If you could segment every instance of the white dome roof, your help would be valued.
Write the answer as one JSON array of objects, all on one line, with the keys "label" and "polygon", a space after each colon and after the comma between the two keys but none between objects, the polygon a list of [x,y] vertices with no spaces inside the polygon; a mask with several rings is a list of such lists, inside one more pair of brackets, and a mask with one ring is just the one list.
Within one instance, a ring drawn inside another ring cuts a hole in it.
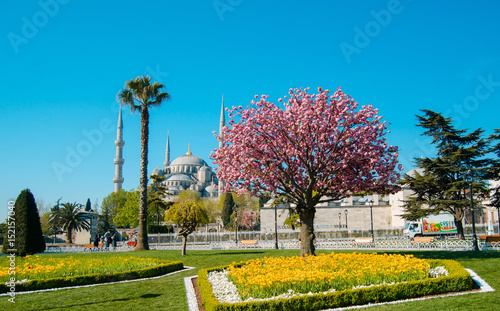
[{"label": "white dome roof", "polygon": [[420,175],[424,175],[425,171],[423,168],[417,168],[413,169],[407,172],[406,174],[412,177],[416,177],[416,173],[418,173]]},{"label": "white dome roof", "polygon": [[191,181],[192,183],[193,179],[192,178],[185,174],[174,174],[167,178],[167,181]]},{"label": "white dome roof", "polygon": [[211,185],[207,187],[206,186],[205,191],[207,191],[209,193],[217,193],[218,191],[215,185]]},{"label": "white dome roof", "polygon": [[206,162],[202,159],[199,157],[191,154],[184,155],[177,158],[170,164],[171,166],[184,165],[202,166],[206,166]]}]

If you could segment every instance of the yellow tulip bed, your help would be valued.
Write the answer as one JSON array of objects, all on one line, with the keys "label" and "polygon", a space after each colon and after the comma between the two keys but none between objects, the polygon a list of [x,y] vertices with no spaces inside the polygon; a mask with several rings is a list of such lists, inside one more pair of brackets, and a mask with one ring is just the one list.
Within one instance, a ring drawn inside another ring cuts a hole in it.
[{"label": "yellow tulip bed", "polygon": [[242,265],[232,264],[227,269],[228,277],[237,287],[242,300],[249,298],[268,298],[292,291],[299,293],[316,293],[335,289],[336,291],[366,286],[422,280],[430,277],[429,272],[430,264],[425,260],[416,258],[411,255],[364,254],[350,253],[332,253],[328,255],[322,254],[318,256],[266,258],[251,260]]},{"label": "yellow tulip bed", "polygon": [[151,277],[156,276],[183,269],[183,263],[178,261],[172,261],[134,256],[119,255],[105,258],[100,258],[95,256],[86,258],[81,256],[74,257],[29,256],[23,257],[16,257],[15,261],[14,274],[8,264],[0,266],[0,294],[9,290],[6,283],[12,282],[12,278],[15,278],[16,287],[16,291],[21,291],[34,290],[103,283]]},{"label": "yellow tulip bed", "polygon": [[[48,279],[48,278],[84,275],[98,273],[112,273],[145,268],[158,265],[166,262],[157,259],[133,257],[119,256],[104,259],[92,258],[84,258],[80,257],[76,259],[72,257],[62,258],[41,257],[37,255],[33,256],[29,256],[16,258],[15,275],[17,280]],[[5,282],[9,280],[10,276],[8,275],[9,267],[0,267],[0,282]]]},{"label": "yellow tulip bed", "polygon": [[317,256],[264,258],[199,270],[197,282],[205,310],[210,311],[286,310],[309,311],[393,301],[447,293],[471,290],[474,282],[469,274],[458,261],[435,259],[419,259],[411,255],[364,253],[332,253],[327,255],[321,254]]}]

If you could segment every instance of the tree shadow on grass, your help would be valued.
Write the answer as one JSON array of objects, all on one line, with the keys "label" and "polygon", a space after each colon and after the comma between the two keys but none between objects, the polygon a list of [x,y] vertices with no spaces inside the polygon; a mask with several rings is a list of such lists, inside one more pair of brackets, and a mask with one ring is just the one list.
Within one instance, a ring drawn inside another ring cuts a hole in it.
[{"label": "tree shadow on grass", "polygon": [[130,298],[121,298],[119,299],[115,299],[99,301],[95,301],[86,303],[75,304],[67,305],[58,305],[51,307],[45,307],[41,309],[30,309],[30,311],[40,311],[47,310],[60,309],[64,309],[76,307],[90,306],[92,305],[106,303],[113,302],[128,301],[132,299]]},{"label": "tree shadow on grass", "polygon": [[[100,301],[96,301],[84,303],[67,305],[59,305],[51,307],[45,307],[42,309],[30,309],[30,311],[41,311],[45,310],[62,309],[75,308],[82,307],[82,308],[86,306],[92,307],[92,305],[97,305],[105,303],[122,302],[128,301],[130,300],[134,300],[137,298],[119,298],[115,299],[105,300]],[[147,299],[152,298],[156,298],[162,295],[163,294],[144,294],[138,297],[140,298]],[[98,310],[99,309],[97,306],[93,306]]]}]

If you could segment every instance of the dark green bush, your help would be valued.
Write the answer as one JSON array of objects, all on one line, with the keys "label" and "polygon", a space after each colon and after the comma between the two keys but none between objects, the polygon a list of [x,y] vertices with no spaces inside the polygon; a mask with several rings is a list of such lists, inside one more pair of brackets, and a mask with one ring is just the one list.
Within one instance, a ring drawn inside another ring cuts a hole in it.
[{"label": "dark green bush", "polygon": [[303,311],[324,309],[391,301],[414,298],[451,292],[458,292],[472,289],[473,281],[469,274],[458,262],[451,260],[429,260],[431,267],[445,266],[450,275],[437,278],[432,278],[420,281],[413,281],[391,285],[383,285],[352,290],[346,290],[325,294],[318,294],[307,296],[295,297],[288,299],[271,300],[262,302],[234,303],[236,304],[221,303],[213,296],[212,288],[207,276],[210,271],[217,271],[226,268],[226,266],[200,270],[198,274],[198,285],[203,302],[203,305],[206,311],[212,311],[289,310]]},{"label": "dark green bush", "polygon": [[[119,281],[136,279],[152,277],[161,275],[175,271],[180,270],[184,268],[183,263],[178,261],[173,261],[168,263],[162,264],[147,268],[107,274],[91,274],[79,276],[62,277],[47,279],[33,280],[23,283],[16,283],[16,292],[56,288],[94,284],[106,283]],[[6,293],[11,289],[4,284],[0,284],[0,293]]]}]

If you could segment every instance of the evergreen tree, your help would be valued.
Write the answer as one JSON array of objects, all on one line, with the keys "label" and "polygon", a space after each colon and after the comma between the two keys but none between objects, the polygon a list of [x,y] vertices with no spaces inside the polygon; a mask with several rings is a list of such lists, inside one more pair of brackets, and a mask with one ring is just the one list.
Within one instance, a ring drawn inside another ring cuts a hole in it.
[{"label": "evergreen tree", "polygon": [[91,211],[91,204],[90,199],[89,197],[86,203],[85,210],[86,212]]},{"label": "evergreen tree", "polygon": [[[15,220],[15,236],[14,241],[4,238],[2,251],[6,252],[10,249],[16,249],[15,253],[21,256],[29,254],[39,253],[44,251],[46,247],[40,223],[40,219],[34,197],[29,189],[25,189],[20,194],[16,200],[13,210],[15,214],[12,216]],[[11,242],[15,242],[12,245]]]},{"label": "evergreen tree", "polygon": [[[488,176],[491,180],[498,181],[500,180],[500,129],[496,129],[494,133],[490,136],[490,140],[497,142],[491,150],[497,157],[491,162],[491,168]],[[490,189],[490,202],[489,206],[496,207],[497,209],[497,213],[500,219],[500,185]],[[499,223],[499,231],[500,229],[500,221]]]},{"label": "evergreen tree", "polygon": [[[448,212],[453,215],[460,240],[465,238],[462,221],[465,215],[465,211],[470,205],[470,188],[471,178],[473,178],[473,193],[477,195],[485,192],[485,179],[489,160],[484,157],[488,150],[489,141],[481,137],[484,131],[480,128],[466,135],[466,130],[458,130],[453,127],[451,118],[445,118],[441,114],[428,110],[421,110],[426,114],[422,116],[417,116],[418,126],[427,130],[423,134],[433,138],[432,143],[437,149],[436,157],[429,158],[416,158],[415,161],[418,168],[410,175],[406,173],[400,184],[408,187],[415,193],[404,203],[405,212],[402,217],[412,220],[432,214],[437,214],[441,212]],[[477,202],[473,205],[478,206]]]},{"label": "evergreen tree", "polygon": [[156,175],[151,175],[152,184],[149,186],[148,193],[148,204],[149,216],[154,218],[147,222],[153,224],[156,222],[156,227],[159,227],[160,219],[163,219],[165,211],[174,203],[172,202],[166,202],[165,197],[167,194],[167,188],[161,183],[167,178]]},{"label": "evergreen tree", "polygon": [[102,212],[99,216],[98,229],[98,235],[101,236],[105,234],[109,229],[113,229],[113,224],[112,219],[110,213],[110,206],[106,205],[103,204],[102,208]]},{"label": "evergreen tree", "polygon": [[221,216],[224,227],[227,227],[231,222],[231,217],[233,213],[234,201],[231,192],[227,192],[226,191],[223,205],[222,214]]}]

